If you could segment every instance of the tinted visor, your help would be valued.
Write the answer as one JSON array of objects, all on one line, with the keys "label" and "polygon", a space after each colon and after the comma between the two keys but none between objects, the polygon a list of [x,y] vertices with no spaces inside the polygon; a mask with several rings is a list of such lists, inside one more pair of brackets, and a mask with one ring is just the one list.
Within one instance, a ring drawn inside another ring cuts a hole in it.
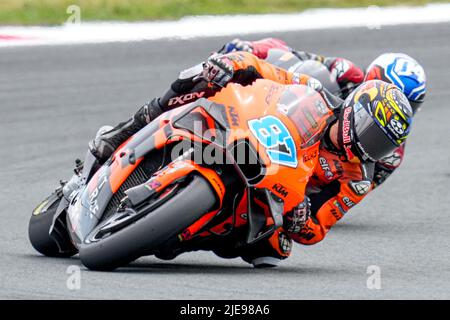
[{"label": "tinted visor", "polygon": [[354,130],[356,146],[358,152],[362,157],[362,161],[368,160],[377,161],[391,153],[399,146],[394,143],[377,123],[373,119],[368,113],[365,108],[362,107],[355,112],[355,122]]}]

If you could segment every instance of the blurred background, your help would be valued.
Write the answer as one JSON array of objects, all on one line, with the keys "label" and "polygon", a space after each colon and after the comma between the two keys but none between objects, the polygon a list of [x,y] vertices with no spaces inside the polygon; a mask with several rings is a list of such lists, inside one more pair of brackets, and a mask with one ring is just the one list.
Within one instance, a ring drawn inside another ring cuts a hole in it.
[{"label": "blurred background", "polygon": [[126,21],[136,21],[168,19],[176,19],[190,15],[214,15],[256,13],[284,13],[297,12],[313,8],[342,8],[376,6],[424,5],[428,3],[449,2],[444,0],[319,0],[1,0],[0,5],[0,24],[7,25],[52,25],[64,23],[67,18],[65,12],[69,6],[76,5],[82,9],[82,21],[103,21],[107,20]]}]

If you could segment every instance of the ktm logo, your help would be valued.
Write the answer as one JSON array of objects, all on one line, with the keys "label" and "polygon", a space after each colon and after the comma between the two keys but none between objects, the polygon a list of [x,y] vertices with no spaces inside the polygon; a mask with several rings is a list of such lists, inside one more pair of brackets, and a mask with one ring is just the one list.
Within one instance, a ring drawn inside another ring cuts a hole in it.
[{"label": "ktm logo", "polygon": [[168,104],[169,106],[176,105],[182,105],[193,100],[201,98],[204,96],[205,92],[194,92],[192,93],[191,93],[183,95],[176,97],[170,99]]},{"label": "ktm logo", "polygon": [[276,184],[271,188],[275,191],[281,195],[281,196],[286,197],[288,196],[288,192],[283,185],[282,185],[278,183]]}]

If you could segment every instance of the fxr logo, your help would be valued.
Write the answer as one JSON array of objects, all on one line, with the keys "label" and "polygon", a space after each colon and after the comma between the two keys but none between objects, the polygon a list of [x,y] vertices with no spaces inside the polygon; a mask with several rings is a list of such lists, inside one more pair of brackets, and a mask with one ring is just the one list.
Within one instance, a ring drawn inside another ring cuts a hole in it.
[{"label": "fxr logo", "polygon": [[180,105],[182,105],[190,101],[201,98],[204,96],[205,92],[195,92],[191,93],[183,95],[176,97],[170,99],[168,105],[171,106],[175,104]]}]

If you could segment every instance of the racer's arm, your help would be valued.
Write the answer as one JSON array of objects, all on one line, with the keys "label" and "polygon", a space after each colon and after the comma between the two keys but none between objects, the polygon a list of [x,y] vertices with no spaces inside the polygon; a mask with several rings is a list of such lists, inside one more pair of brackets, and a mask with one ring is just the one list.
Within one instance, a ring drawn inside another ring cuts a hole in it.
[{"label": "racer's arm", "polygon": [[[219,59],[226,64],[232,66],[233,70],[233,75],[230,81],[243,85],[247,85],[260,78],[268,79],[283,84],[300,84],[309,86],[321,94],[324,99],[330,108],[335,108],[341,104],[342,100],[335,96],[325,89],[319,81],[306,74],[292,73],[282,68],[280,68],[259,58],[252,54],[247,52],[234,52],[219,56]],[[226,85],[223,82],[221,86]]]},{"label": "racer's arm", "polygon": [[[268,79],[283,84],[301,84],[308,85],[319,91],[323,90],[321,84],[309,76],[304,74],[295,74],[271,64],[263,60],[248,52],[234,52],[223,55],[219,54],[211,56],[203,64],[203,69],[200,73],[197,66],[182,72],[177,80],[173,82],[168,92],[161,98],[160,103],[165,109],[169,109],[174,108],[191,101],[185,99],[186,95],[191,92],[200,90],[205,92],[205,97],[212,95],[230,82],[238,83],[242,85],[248,85],[261,78]],[[203,81],[195,80],[200,78],[207,81]],[[320,86],[318,88],[314,87],[316,85]],[[310,81],[311,79],[316,81]]]},{"label": "racer's arm", "polygon": [[369,179],[357,180],[352,180],[349,175],[331,183],[320,192],[309,196],[311,204],[311,215],[299,232],[290,235],[293,240],[302,244],[311,245],[321,241],[326,235],[333,225],[343,217],[350,209],[361,201],[371,190],[372,183]]},{"label": "racer's arm", "polygon": [[231,81],[244,85],[249,84],[259,78],[268,79],[283,84],[307,84],[311,77],[304,74],[295,74],[271,64],[248,52],[233,52],[220,56],[220,59],[232,65],[234,74]]},{"label": "racer's arm", "polygon": [[248,41],[236,39],[224,45],[220,51],[222,53],[226,53],[236,51],[244,51],[252,53],[261,59],[266,59],[270,49],[278,49],[290,52],[302,61],[311,60],[320,62],[326,66],[335,78],[340,87],[343,89],[343,96],[345,96],[356,86],[363,82],[364,76],[364,71],[350,60],[338,57],[328,57],[313,53],[302,51],[298,51],[291,48],[282,40],[274,38],[267,38],[256,41]]},{"label": "racer's arm", "polygon": [[347,59],[339,57],[328,57],[320,55],[313,53],[302,51],[291,50],[292,54],[293,54],[302,61],[306,61],[310,60],[317,61],[321,63],[327,67],[331,74],[336,80],[342,90],[344,97],[355,87],[363,82],[365,76],[364,72],[361,68],[351,61]]},{"label": "racer's arm", "polygon": [[292,50],[283,40],[274,38],[266,38],[256,41],[244,41],[246,40],[235,39],[225,44],[218,52],[224,54],[236,51],[242,51],[249,52],[255,55],[261,59],[266,59],[270,49],[279,49],[288,52],[292,52]]},{"label": "racer's arm", "polygon": [[251,42],[253,53],[262,59],[266,58],[270,49],[276,48],[291,52],[301,60],[304,61],[310,60],[317,61],[325,65],[331,73],[335,76],[337,81],[341,88],[348,86],[354,86],[362,83],[364,76],[364,71],[358,66],[351,61],[347,59],[339,57],[329,57],[309,52],[295,50],[291,48],[283,41],[279,39],[269,38]]}]

